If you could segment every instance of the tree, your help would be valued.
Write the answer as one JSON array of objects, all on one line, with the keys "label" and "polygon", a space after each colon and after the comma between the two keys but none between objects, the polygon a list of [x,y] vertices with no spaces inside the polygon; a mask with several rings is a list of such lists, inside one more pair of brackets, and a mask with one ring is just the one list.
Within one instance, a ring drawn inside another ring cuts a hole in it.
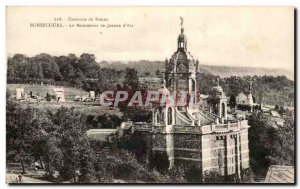
[{"label": "tree", "polygon": [[75,74],[73,79],[71,81],[71,85],[72,83],[74,87],[78,87],[79,88],[83,86],[83,82],[82,82],[85,78],[84,74],[83,73],[80,69],[76,69],[78,70],[75,70]]},{"label": "tree", "polygon": [[268,122],[266,118],[260,113],[254,113],[249,119],[249,125],[251,126],[249,129],[249,147],[250,165],[252,169],[255,174],[261,174],[267,171],[268,168],[270,164],[270,162],[267,158],[271,152],[271,147],[274,139],[269,137],[273,135],[275,129],[272,127],[268,125]]},{"label": "tree", "polygon": [[78,68],[84,73],[85,77],[90,78],[97,78],[98,74],[98,70],[100,70],[100,67],[98,63],[96,63],[95,56],[96,55],[91,54],[83,53],[78,60]]},{"label": "tree", "polygon": [[14,76],[20,80],[18,81],[25,82],[26,78],[27,80],[29,76],[28,75],[26,67],[27,67],[28,59],[25,55],[19,54],[15,54],[10,60],[9,58],[10,72],[8,73],[12,74],[12,68],[14,69],[13,72]]},{"label": "tree", "polygon": [[14,64],[11,59],[12,58],[8,58],[7,67],[7,76],[8,80],[13,80],[16,75],[16,69]]},{"label": "tree", "polygon": [[[67,180],[71,179],[77,182],[76,178],[76,174],[77,170],[81,171],[81,181],[86,182],[89,174],[93,174],[94,169],[93,165],[94,159],[89,143],[89,139],[87,137],[86,132],[88,128],[85,123],[86,117],[79,112],[75,111],[74,108],[69,109],[67,108],[60,108],[54,115],[49,111],[52,122],[56,125],[56,129],[53,135],[57,140],[57,144],[56,148],[59,148],[62,153],[61,165],[56,165],[55,169],[58,169],[62,178]],[[87,167],[81,167],[83,166],[89,166]]]},{"label": "tree", "polygon": [[74,76],[74,69],[71,62],[72,61],[71,57],[67,56],[59,56],[61,57],[56,57],[55,60],[59,68],[59,70],[61,74],[64,79],[70,81]]},{"label": "tree", "polygon": [[62,80],[62,77],[59,71],[59,68],[57,64],[52,56],[44,53],[34,56],[32,61],[36,63],[37,64],[41,64],[43,69],[43,75],[45,79],[52,79],[58,81]]},{"label": "tree", "polygon": [[21,107],[13,102],[7,100],[7,125],[6,123],[7,131],[7,159],[13,161],[20,161],[24,173],[26,172],[24,163],[25,161],[29,162],[33,160],[39,161],[43,167],[42,160],[42,156],[45,154],[44,150],[46,143],[47,135],[43,127],[47,127],[51,123],[45,114],[39,110],[29,107],[25,109]]},{"label": "tree", "polygon": [[30,60],[27,64],[27,69],[26,67],[28,75],[28,76],[30,79],[34,79],[34,80],[38,79],[42,79],[44,78],[43,73],[43,69],[41,64],[34,62],[31,58]]},{"label": "tree", "polygon": [[262,113],[254,113],[249,119],[249,125],[251,126],[249,130],[249,140],[250,164],[252,169],[255,174],[264,174],[267,170],[270,165],[294,165],[294,120],[289,117],[285,118],[285,125],[277,129],[274,127],[268,124],[268,121],[266,117],[264,117]]},{"label": "tree", "polygon": [[236,97],[232,95],[231,94],[229,101],[230,108],[232,108],[236,107]]},{"label": "tree", "polygon": [[143,74],[147,77],[151,76],[151,73],[148,71]]},{"label": "tree", "polygon": [[7,137],[6,142],[6,156],[8,161],[20,162],[21,163],[22,171],[24,174],[26,172],[24,162],[29,156],[30,146],[29,141],[29,137],[32,130],[31,127],[28,127],[29,123],[28,123],[31,118],[29,114],[27,113],[32,109],[29,109],[25,111],[19,107],[20,106],[15,103],[7,100],[6,129],[7,130],[6,137]]},{"label": "tree", "polygon": [[161,76],[161,72],[158,68],[155,73],[158,78],[162,77]]},{"label": "tree", "polygon": [[138,89],[139,82],[138,73],[135,69],[130,68],[126,68],[125,72],[126,72],[124,83],[124,85],[128,85],[129,86],[133,89],[135,90]]}]

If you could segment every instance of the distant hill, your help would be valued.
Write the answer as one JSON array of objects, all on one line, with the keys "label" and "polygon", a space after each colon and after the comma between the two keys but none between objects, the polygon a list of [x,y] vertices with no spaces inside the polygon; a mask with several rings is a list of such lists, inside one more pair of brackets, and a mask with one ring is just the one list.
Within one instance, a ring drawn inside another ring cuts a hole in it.
[{"label": "distant hill", "polygon": [[[243,67],[223,66],[201,65],[200,66],[200,72],[209,73],[223,77],[237,76],[241,77],[249,75],[249,76],[253,76],[255,75],[259,76],[268,75],[277,76],[281,76],[283,75],[292,80],[294,80],[294,74],[284,69],[263,68],[255,67]],[[125,67],[135,68],[139,73],[141,75],[146,72],[150,72],[151,76],[155,76],[155,71],[158,69],[162,71],[164,70],[164,62],[162,61],[155,61],[142,60],[138,61],[133,61],[123,62],[119,61],[105,62],[101,62],[99,66],[113,68],[119,70],[123,70],[127,68]]]},{"label": "distant hill", "polygon": [[[162,61],[155,61],[141,60],[139,61],[131,61],[125,62],[117,61],[105,62],[107,61],[100,62],[100,66],[114,69],[119,70],[124,70],[128,67],[131,68],[135,68],[138,72],[141,77],[145,72],[150,72],[151,76],[154,77],[155,77],[155,71],[159,69],[162,73],[164,70],[165,63]],[[211,74],[210,72],[205,69],[201,69],[200,72],[202,73],[206,73]]]},{"label": "distant hill", "polygon": [[102,67],[106,67],[118,70],[124,70],[128,67],[131,68],[135,68],[138,72],[141,77],[145,72],[150,72],[151,76],[154,77],[155,77],[155,73],[158,68],[161,71],[165,70],[164,69],[164,62],[160,61],[155,61],[141,60],[139,61],[133,61],[123,62],[119,61],[105,62],[105,61],[100,63],[101,68]]},{"label": "distant hill", "polygon": [[253,75],[261,76],[265,75],[280,76],[284,75],[285,76],[289,79],[294,80],[294,73],[291,72],[284,69],[269,68],[251,67],[242,67],[222,66],[218,66],[204,65],[200,65],[200,69],[204,69],[209,72],[215,75],[219,75],[221,77],[225,77],[236,76],[241,77],[249,75],[250,76],[255,76]]}]

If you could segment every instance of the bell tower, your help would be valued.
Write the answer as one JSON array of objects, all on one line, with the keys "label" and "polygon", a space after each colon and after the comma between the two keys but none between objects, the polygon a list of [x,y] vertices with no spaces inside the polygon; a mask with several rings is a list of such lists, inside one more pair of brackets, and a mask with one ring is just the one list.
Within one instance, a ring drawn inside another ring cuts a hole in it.
[{"label": "bell tower", "polygon": [[189,104],[195,104],[197,97],[197,87],[196,76],[198,71],[198,67],[199,61],[196,61],[187,49],[187,38],[185,34],[184,35],[183,19],[184,18],[180,17],[180,21],[181,31],[177,39],[177,50],[168,61],[166,58],[165,65],[165,76],[166,86],[171,93],[176,91],[176,101],[181,103],[177,103],[178,108],[186,106]]},{"label": "bell tower", "polygon": [[183,20],[182,16],[181,18],[180,16],[181,24],[180,22],[181,29],[181,33],[178,37],[178,50],[185,51],[186,51],[187,47],[187,39],[184,33]]},{"label": "bell tower", "polygon": [[225,94],[222,88],[219,84],[219,79],[217,76],[216,81],[216,85],[211,89],[208,100],[209,105],[209,109],[210,113],[212,113],[218,116],[222,123],[227,120],[227,99]]}]

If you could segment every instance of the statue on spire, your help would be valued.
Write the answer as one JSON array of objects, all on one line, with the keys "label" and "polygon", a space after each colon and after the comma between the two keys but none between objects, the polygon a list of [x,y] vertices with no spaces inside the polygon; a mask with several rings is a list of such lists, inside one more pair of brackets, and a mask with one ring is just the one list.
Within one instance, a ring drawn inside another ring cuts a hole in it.
[{"label": "statue on spire", "polygon": [[181,20],[180,25],[182,29],[183,27],[183,21],[184,21],[182,17],[180,15],[180,22]]},{"label": "statue on spire", "polygon": [[249,93],[251,94],[252,93],[253,81],[254,80],[250,79],[249,84]]},{"label": "statue on spire", "polygon": [[216,85],[219,86],[220,79],[218,75],[216,78]]}]

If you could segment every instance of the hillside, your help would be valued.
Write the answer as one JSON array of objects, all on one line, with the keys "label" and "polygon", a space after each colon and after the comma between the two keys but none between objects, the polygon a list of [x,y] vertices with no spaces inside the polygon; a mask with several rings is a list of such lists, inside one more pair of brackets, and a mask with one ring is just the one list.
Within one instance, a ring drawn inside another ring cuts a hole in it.
[{"label": "hillside", "polygon": [[[86,114],[87,115],[101,115],[106,114],[113,115],[122,116],[122,114],[118,108],[112,109],[109,107],[101,106],[96,102],[87,102],[73,101],[73,97],[78,95],[79,96],[87,96],[89,92],[82,90],[84,89],[69,87],[63,87],[65,92],[65,96],[68,102],[56,103],[58,102],[25,102],[21,103],[21,107],[27,108],[28,106],[32,106],[38,109],[45,109],[53,111],[60,109],[62,107],[73,108],[78,111]],[[33,95],[37,95],[45,97],[47,93],[51,94],[53,93],[52,89],[58,87],[51,85],[46,85],[42,86],[40,85],[18,84],[7,84],[7,90],[11,96],[10,97],[11,99],[15,99],[16,92],[16,88],[24,88],[26,94],[29,94],[32,90]]]},{"label": "hillside", "polygon": [[[135,68],[138,72],[140,76],[142,76],[146,73],[144,72],[150,72],[150,76],[154,77],[157,70],[164,71],[164,69],[165,63],[162,61],[153,61],[145,60],[141,60],[139,61],[127,61],[129,62],[114,61],[108,62],[104,61],[100,63],[100,66],[114,69],[119,70],[124,70],[128,67],[131,68]],[[200,72],[203,73],[208,73],[210,72],[205,69],[201,69]]]},{"label": "hillside", "polygon": [[248,76],[255,76],[253,75],[261,76],[265,75],[280,76],[284,75],[285,76],[289,79],[294,80],[294,73],[288,71],[284,69],[265,68],[255,67],[254,68],[250,67],[242,67],[222,66],[218,66],[204,65],[200,65],[200,69],[202,69],[206,70],[211,73],[215,75],[219,75],[221,77],[226,77],[235,76],[239,77]]},{"label": "hillside", "polygon": [[[7,84],[7,90],[13,95],[15,95],[16,88],[24,88],[25,92],[25,93],[29,94],[31,90],[34,94],[38,94],[41,96],[46,96],[46,93],[50,93],[49,94],[53,93],[52,89],[55,88],[59,88],[61,87],[50,85],[45,85],[43,86],[39,85],[21,84]],[[84,95],[88,95],[88,92],[84,91],[83,89],[79,89],[70,87],[64,87],[65,95],[68,96],[73,96],[80,95],[80,96]]]},{"label": "hillside", "polygon": [[[242,67],[224,66],[204,65],[200,65],[200,72],[203,73],[210,73],[214,75],[218,75],[223,78],[225,77],[236,76],[240,77],[247,76],[255,76],[253,75],[261,76],[265,75],[280,76],[284,75],[285,76],[289,79],[293,80],[294,78],[294,73],[292,73],[284,69],[265,68],[255,67],[254,68],[250,67]],[[155,71],[158,69],[162,71],[164,70],[164,62],[162,61],[155,61],[141,60],[139,61],[132,61],[126,62],[116,61],[106,62],[104,61],[100,63],[101,68],[102,67],[106,67],[111,68],[118,70],[125,70],[126,68],[127,67],[134,68],[142,75],[146,72],[150,72],[151,76],[155,76]]]}]

